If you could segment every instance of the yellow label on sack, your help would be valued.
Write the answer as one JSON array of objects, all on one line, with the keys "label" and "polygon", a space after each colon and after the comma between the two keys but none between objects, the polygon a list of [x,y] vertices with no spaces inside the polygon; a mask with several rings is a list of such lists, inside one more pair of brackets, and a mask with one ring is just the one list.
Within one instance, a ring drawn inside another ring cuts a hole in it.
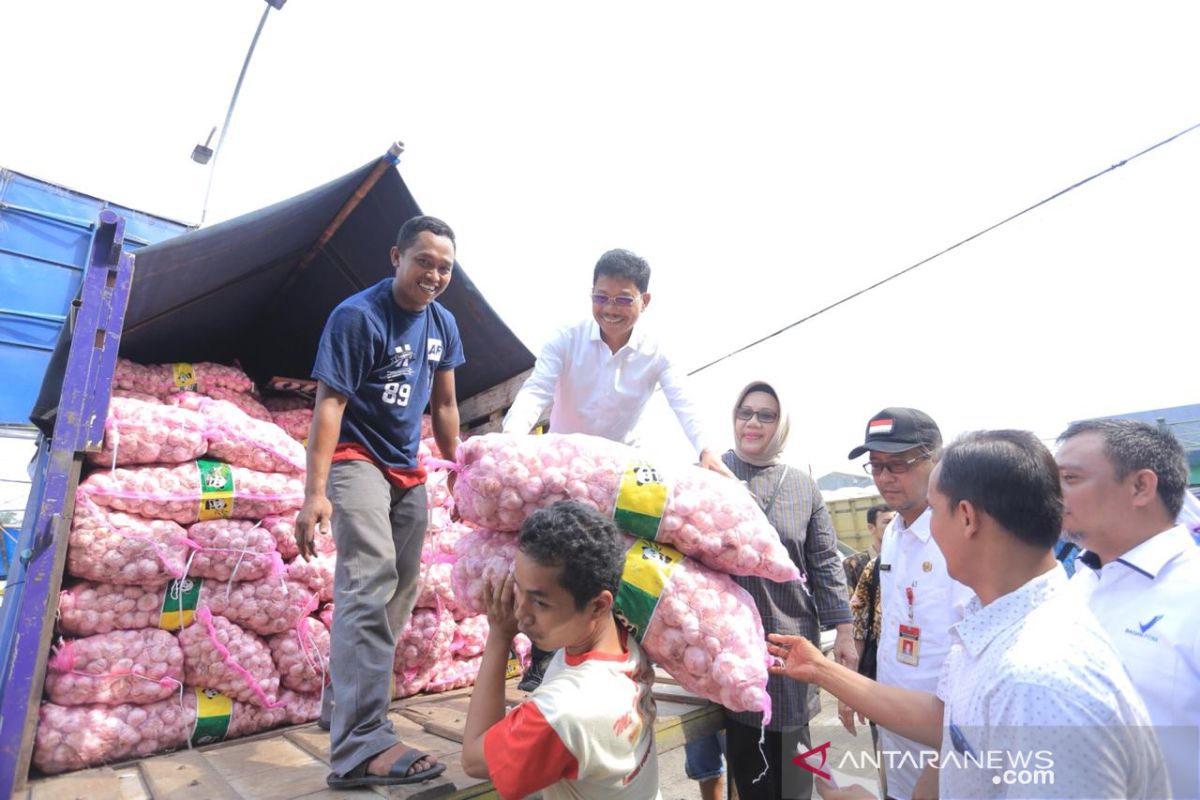
[{"label": "yellow label on sack", "polygon": [[193,746],[197,746],[222,741],[226,736],[233,712],[233,703],[232,699],[213,690],[197,688],[195,690],[196,704],[196,720],[190,740]]},{"label": "yellow label on sack", "polygon": [[197,391],[198,389],[194,367],[191,363],[181,362],[171,364],[173,374],[174,382],[177,389],[183,391]]},{"label": "yellow label on sack", "polygon": [[231,466],[222,462],[201,459],[196,461],[200,474],[201,498],[197,517],[201,521],[232,517],[234,497],[234,480]]},{"label": "yellow label on sack", "polygon": [[651,540],[655,540],[665,508],[669,491],[658,469],[643,461],[633,461],[628,464],[622,474],[614,511],[614,520],[619,527],[636,536]]},{"label": "yellow label on sack", "polygon": [[623,624],[629,628],[639,642],[645,633],[660,597],[673,571],[684,558],[683,554],[671,547],[656,542],[637,541],[626,553],[621,582],[614,603],[614,611]]}]

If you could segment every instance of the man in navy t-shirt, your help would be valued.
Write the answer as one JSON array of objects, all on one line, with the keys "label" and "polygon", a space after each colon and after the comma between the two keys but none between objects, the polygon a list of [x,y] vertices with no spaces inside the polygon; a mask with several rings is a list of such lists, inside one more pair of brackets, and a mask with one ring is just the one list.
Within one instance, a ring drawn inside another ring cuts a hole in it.
[{"label": "man in navy t-shirt", "polygon": [[322,336],[312,376],[319,382],[308,446],[306,496],[296,524],[296,542],[304,558],[314,554],[313,534],[332,531],[337,549],[334,594],[335,609],[330,658],[333,699],[329,785],[339,788],[429,780],[446,769],[431,756],[402,744],[388,719],[396,639],[414,608],[427,515],[424,471],[417,464],[422,412],[430,405],[436,442],[445,459],[455,458],[459,421],[453,370],[465,361],[455,317],[435,301],[451,282],[455,255],[454,233],[443,221],[425,215],[405,222],[389,255],[397,274],[346,299],[331,313]]}]

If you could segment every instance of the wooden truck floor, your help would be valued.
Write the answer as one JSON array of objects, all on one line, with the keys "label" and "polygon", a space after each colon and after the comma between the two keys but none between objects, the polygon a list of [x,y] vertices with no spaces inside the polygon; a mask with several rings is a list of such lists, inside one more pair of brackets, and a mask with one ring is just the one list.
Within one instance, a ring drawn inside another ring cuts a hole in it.
[{"label": "wooden truck floor", "polygon": [[[328,734],[314,723],[275,730],[218,744],[113,765],[33,780],[13,797],[31,800],[210,800],[274,800],[382,797],[409,800],[432,798],[496,798],[490,783],[466,776],[460,765],[461,742],[471,688],[432,695],[419,695],[393,703],[390,717],[403,741],[433,754],[448,767],[440,778],[421,784],[336,791],[327,787],[324,780],[329,772]],[[660,755],[722,728],[724,724],[722,709],[680,688],[674,680],[660,671],[654,692],[658,706],[656,740]],[[516,689],[514,680],[506,687],[509,706],[521,702],[526,694]]]}]

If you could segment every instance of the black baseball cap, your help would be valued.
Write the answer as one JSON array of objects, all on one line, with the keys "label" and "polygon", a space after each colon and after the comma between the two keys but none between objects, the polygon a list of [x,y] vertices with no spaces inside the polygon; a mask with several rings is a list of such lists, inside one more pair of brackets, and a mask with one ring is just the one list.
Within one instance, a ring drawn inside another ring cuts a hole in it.
[{"label": "black baseball cap", "polygon": [[932,450],[942,446],[941,431],[931,417],[918,409],[898,407],[884,409],[872,417],[867,424],[865,442],[849,452],[848,459],[854,459],[868,451],[877,451],[885,453],[897,453],[906,451],[915,447],[924,446]]}]

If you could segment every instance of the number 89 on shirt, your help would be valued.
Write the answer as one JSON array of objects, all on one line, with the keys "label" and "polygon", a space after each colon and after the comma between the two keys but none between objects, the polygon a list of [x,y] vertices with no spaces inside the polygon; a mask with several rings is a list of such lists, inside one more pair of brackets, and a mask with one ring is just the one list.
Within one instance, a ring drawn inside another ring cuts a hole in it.
[{"label": "number 89 on shirt", "polygon": [[384,403],[406,407],[408,404],[412,386],[407,383],[391,382],[385,384],[382,399]]}]

